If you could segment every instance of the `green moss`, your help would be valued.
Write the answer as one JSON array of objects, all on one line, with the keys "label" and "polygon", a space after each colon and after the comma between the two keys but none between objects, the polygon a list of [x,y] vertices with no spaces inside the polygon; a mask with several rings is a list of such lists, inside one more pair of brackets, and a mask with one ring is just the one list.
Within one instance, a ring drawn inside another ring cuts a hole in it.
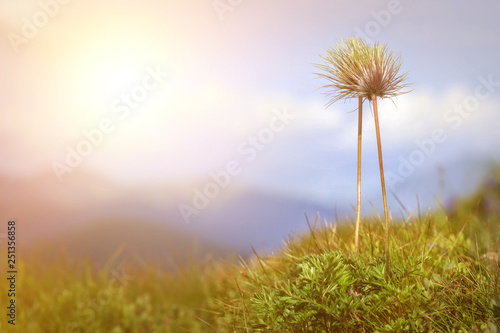
[{"label": "green moss", "polygon": [[[365,218],[360,239],[358,256],[354,256],[354,230],[353,221],[322,227],[311,225],[310,233],[289,238],[281,250],[272,255],[256,256],[254,260],[237,265],[215,261],[202,265],[188,265],[174,273],[151,266],[134,267],[115,263],[113,257],[106,267],[96,272],[91,262],[78,263],[62,256],[59,261],[50,264],[43,261],[43,252],[25,256],[19,266],[17,297],[18,314],[16,327],[7,324],[6,320],[0,320],[1,332],[275,332],[497,332],[500,327],[500,272],[497,250],[500,215],[497,209],[500,188],[491,181],[470,198],[457,202],[446,212],[442,210],[424,216],[417,214],[395,222],[390,236],[391,272],[389,280],[385,283],[384,229],[381,221],[374,218]],[[0,279],[0,290],[7,290],[7,279]],[[7,293],[0,293],[0,304],[7,304]],[[479,209],[485,200],[489,204]]]}]

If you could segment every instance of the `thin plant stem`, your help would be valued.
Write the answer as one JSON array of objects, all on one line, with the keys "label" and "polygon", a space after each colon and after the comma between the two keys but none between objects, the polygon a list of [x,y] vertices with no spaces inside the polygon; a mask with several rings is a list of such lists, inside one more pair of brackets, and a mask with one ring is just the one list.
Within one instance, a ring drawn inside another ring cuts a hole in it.
[{"label": "thin plant stem", "polygon": [[376,132],[378,151],[379,163],[381,182],[382,191],[384,208],[385,226],[385,247],[386,267],[385,272],[386,282],[388,279],[390,266],[389,247],[389,227],[388,214],[386,193],[382,154],[380,132],[378,115],[377,100],[377,96],[373,94],[372,98],[374,113]]},{"label": "thin plant stem", "polygon": [[362,132],[362,110],[363,98],[359,95],[358,118],[358,144],[357,167],[357,203],[356,218],[355,241],[355,253],[357,256],[358,252],[359,236],[360,225],[361,195],[361,164]]}]

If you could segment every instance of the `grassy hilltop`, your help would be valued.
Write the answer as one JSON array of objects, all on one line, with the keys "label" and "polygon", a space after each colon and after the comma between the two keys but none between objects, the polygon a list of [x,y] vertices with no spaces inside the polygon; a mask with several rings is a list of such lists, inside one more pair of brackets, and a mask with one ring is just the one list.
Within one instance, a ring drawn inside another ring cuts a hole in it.
[{"label": "grassy hilltop", "polygon": [[[159,269],[150,264],[130,266],[117,260],[119,252],[108,260],[108,265],[95,273],[89,260],[83,264],[62,256],[57,262],[45,263],[43,252],[32,252],[23,257],[19,267],[16,326],[8,325],[5,316],[0,322],[0,331],[5,332],[306,332],[500,332],[500,276],[498,250],[500,215],[500,174],[496,173],[475,195],[433,212],[403,212],[400,220],[394,219],[390,237],[391,271],[387,283],[384,277],[384,226],[378,217],[365,218],[361,228],[358,256],[354,255],[354,221],[341,221],[337,224],[325,225],[311,221],[309,233],[289,238],[278,253],[257,255],[252,262],[229,263],[214,259],[170,270]],[[0,295],[0,304],[8,304],[7,295],[3,291]],[[1,278],[0,289],[8,290],[7,281]]]}]

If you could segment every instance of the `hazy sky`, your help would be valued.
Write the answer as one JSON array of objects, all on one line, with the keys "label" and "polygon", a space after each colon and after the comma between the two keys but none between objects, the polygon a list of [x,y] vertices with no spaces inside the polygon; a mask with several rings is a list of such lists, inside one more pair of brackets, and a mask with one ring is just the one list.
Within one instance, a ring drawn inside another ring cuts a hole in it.
[{"label": "hazy sky", "polygon": [[[341,39],[355,34],[382,42],[401,53],[413,92],[379,105],[385,163],[391,188],[408,194],[437,195],[426,191],[437,186],[437,166],[442,167],[449,178],[449,193],[457,193],[470,188],[476,179],[473,162],[499,161],[500,83],[499,2],[494,0],[480,1],[284,1],[210,0],[168,1],[109,0],[105,1],[5,0],[0,3],[0,99],[2,107],[0,126],[0,172],[15,177],[24,177],[52,169],[54,182],[63,181],[85,168],[130,185],[152,182],[202,182],[210,180],[209,173],[223,171],[232,160],[239,165],[232,182],[280,193],[295,194],[323,202],[355,203],[356,127],[356,104],[339,102],[325,110],[328,98],[314,90],[325,83],[315,77],[313,64],[320,62],[319,55]],[[363,151],[363,180],[367,198],[377,195],[379,184],[373,118],[366,103]]]}]

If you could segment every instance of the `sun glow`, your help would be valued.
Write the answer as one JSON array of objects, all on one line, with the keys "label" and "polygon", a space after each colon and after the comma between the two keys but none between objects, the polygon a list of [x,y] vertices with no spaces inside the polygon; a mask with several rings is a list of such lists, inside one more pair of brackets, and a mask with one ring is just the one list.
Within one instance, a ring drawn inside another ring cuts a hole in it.
[{"label": "sun glow", "polygon": [[81,99],[87,103],[92,107],[109,104],[122,93],[127,92],[140,79],[140,75],[148,64],[148,60],[151,59],[152,53],[149,49],[130,45],[120,45],[115,41],[103,41],[103,45],[94,46],[80,55],[75,74],[77,88],[76,90],[81,92]]},{"label": "sun glow", "polygon": [[69,93],[72,102],[77,105],[79,110],[83,110],[90,115],[100,116],[109,109],[115,100],[125,93],[129,93],[132,88],[142,82],[147,68],[153,67],[166,60],[166,49],[147,27],[141,28],[127,26],[123,21],[110,23],[88,31],[82,27],[71,40],[61,41],[65,46],[61,55],[64,69],[63,75],[67,83],[65,88]]}]

